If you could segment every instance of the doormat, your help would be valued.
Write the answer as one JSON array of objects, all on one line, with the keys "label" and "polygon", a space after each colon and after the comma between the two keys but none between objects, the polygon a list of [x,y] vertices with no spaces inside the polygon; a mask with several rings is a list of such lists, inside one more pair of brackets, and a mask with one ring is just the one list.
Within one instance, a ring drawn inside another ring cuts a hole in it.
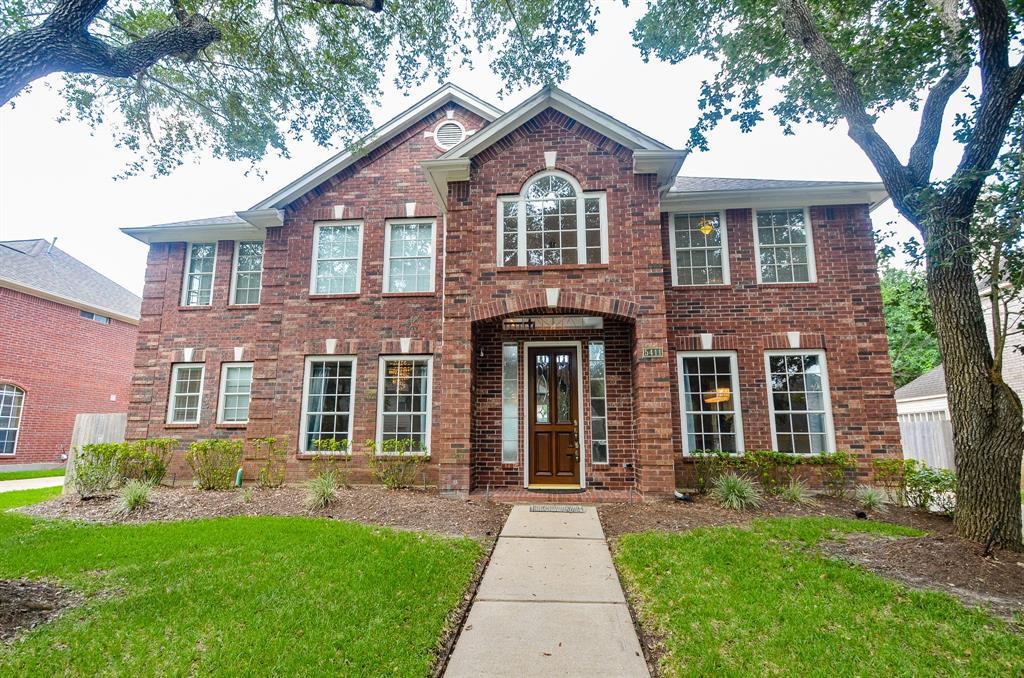
[{"label": "doormat", "polygon": [[554,504],[550,505],[530,505],[530,512],[541,512],[564,513],[583,513],[583,507],[578,505],[561,505]]}]

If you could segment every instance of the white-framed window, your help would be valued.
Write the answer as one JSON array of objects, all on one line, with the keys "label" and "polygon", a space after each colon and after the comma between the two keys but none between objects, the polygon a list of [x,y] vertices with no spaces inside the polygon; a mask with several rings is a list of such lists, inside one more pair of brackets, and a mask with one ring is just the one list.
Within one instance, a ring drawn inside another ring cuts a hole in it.
[{"label": "white-framed window", "polygon": [[221,371],[220,390],[218,405],[218,422],[228,424],[239,424],[248,422],[253,374],[253,362],[244,363],[223,363]]},{"label": "white-framed window", "polygon": [[518,344],[514,343],[503,343],[502,350],[502,464],[518,464],[518,449],[519,419],[518,415],[519,395],[518,373],[519,359]]},{"label": "white-framed window", "polygon": [[207,243],[191,243],[187,245],[188,253],[186,264],[182,296],[182,306],[211,306],[216,261],[217,247],[216,241]]},{"label": "white-framed window", "polygon": [[608,464],[607,384],[605,346],[604,341],[590,341],[588,345],[589,393],[591,412],[591,455],[593,464]]},{"label": "white-framed window", "polygon": [[200,420],[204,378],[204,365],[200,363],[179,363],[172,366],[170,395],[169,399],[167,421],[174,424],[198,424]]},{"label": "white-framed window", "polygon": [[808,208],[788,208],[782,209],[754,210],[754,236],[757,261],[757,279],[759,283],[787,283],[814,282],[816,277],[811,224]]},{"label": "white-framed window", "polygon": [[605,192],[592,192],[584,193],[580,185],[572,176],[560,171],[546,171],[531,179],[518,196],[502,196],[498,198],[497,264],[502,267],[608,263],[607,205]]},{"label": "white-framed window", "polygon": [[236,241],[233,261],[234,273],[231,292],[231,303],[235,305],[256,305],[260,303],[262,283],[264,252],[264,241]]},{"label": "white-framed window", "polygon": [[700,451],[721,451],[733,453],[743,452],[742,412],[739,395],[737,356],[735,352],[678,352],[677,363],[682,422],[683,452],[689,454]]},{"label": "white-framed window", "polygon": [[308,356],[305,361],[300,451],[305,452],[317,452],[315,441],[322,439],[333,439],[343,443],[345,452],[351,449],[354,414],[354,392],[356,368],[356,359],[351,356]]},{"label": "white-framed window", "polygon": [[80,310],[80,317],[102,324],[110,324],[111,320],[108,316],[101,315],[93,312],[84,310]]},{"label": "white-framed window", "polygon": [[413,451],[430,454],[431,418],[432,356],[381,356],[379,367],[378,410],[377,435],[378,451],[382,453],[384,441],[393,440],[409,440]]},{"label": "white-framed window", "polygon": [[24,404],[25,392],[20,388],[12,384],[0,384],[0,456],[11,456],[15,454],[20,426],[20,422]]},{"label": "white-framed window", "polygon": [[363,226],[362,222],[353,221],[320,222],[315,225],[310,292],[315,295],[350,294],[357,294],[360,290]]},{"label": "white-framed window", "polygon": [[729,282],[728,242],[726,220],[724,211],[673,214],[669,231],[673,285],[681,286],[726,284]]},{"label": "white-framed window", "polygon": [[767,351],[765,359],[774,450],[802,454],[812,454],[834,451],[834,437],[825,352],[820,350]]},{"label": "white-framed window", "polygon": [[435,223],[431,220],[397,220],[386,223],[384,275],[384,293],[421,292],[434,292],[435,262],[434,250],[435,234]]}]

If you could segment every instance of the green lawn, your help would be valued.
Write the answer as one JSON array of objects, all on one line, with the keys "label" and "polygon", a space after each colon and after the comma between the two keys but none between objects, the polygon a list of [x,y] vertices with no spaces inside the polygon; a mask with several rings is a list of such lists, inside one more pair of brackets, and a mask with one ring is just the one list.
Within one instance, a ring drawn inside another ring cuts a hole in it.
[{"label": "green lawn", "polygon": [[[60,487],[42,488],[4,492],[0,493],[0,511],[12,508],[20,507],[42,502],[60,495],[62,488]],[[0,535],[4,534],[4,524],[0,521]],[[8,517],[6,516],[0,516],[0,520]]]},{"label": "green lawn", "polygon": [[[446,627],[447,616],[460,601],[483,549],[475,542],[318,519],[294,518],[236,518],[160,524],[95,526],[35,520],[16,514],[0,514],[0,578],[45,577],[86,593],[86,604],[27,634],[11,646],[0,645],[0,675],[35,676],[71,675],[158,676],[210,675],[279,676],[332,675],[361,676],[423,676],[429,673],[435,648]],[[0,507],[45,499],[47,495],[0,494]]]},{"label": "green lawn", "polygon": [[38,478],[64,476],[65,468],[56,468],[58,469],[38,470],[14,471],[0,472],[0,481]]},{"label": "green lawn", "polygon": [[857,532],[912,536],[913,531],[888,524],[832,519],[779,519],[754,522],[750,528],[723,527],[694,530],[678,534],[646,533],[623,536],[614,554],[626,586],[640,598],[643,625],[664,638],[666,652],[661,664],[665,676],[741,676],[764,675],[848,676],[971,676],[1022,675],[1024,671],[1024,638],[1002,622],[976,610],[967,609],[946,594],[915,591],[848,564],[816,554],[807,547],[834,534]]}]

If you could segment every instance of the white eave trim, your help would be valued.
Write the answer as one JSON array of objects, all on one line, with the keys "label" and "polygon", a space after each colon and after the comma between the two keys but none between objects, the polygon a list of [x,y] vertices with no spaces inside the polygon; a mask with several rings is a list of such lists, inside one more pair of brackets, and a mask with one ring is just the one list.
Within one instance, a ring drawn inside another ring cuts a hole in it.
[{"label": "white eave trim", "polygon": [[266,228],[246,222],[234,222],[230,223],[193,225],[163,225],[129,228],[121,228],[122,232],[146,244],[169,242],[186,242],[230,240],[261,240],[266,238]]},{"label": "white eave trim", "polygon": [[470,165],[471,161],[467,158],[457,158],[455,159],[442,159],[422,161],[421,166],[425,173],[436,201],[444,213],[447,213],[448,207],[447,202],[448,182],[467,181],[470,177]]},{"label": "white eave trim", "polygon": [[72,307],[106,316],[130,324],[139,325],[139,317],[127,315],[109,308],[90,303],[82,300],[39,289],[7,278],[0,277],[0,287],[6,288],[32,296],[63,304]]},{"label": "white eave trim", "polygon": [[284,211],[280,209],[272,209],[256,209],[240,211],[236,212],[236,215],[252,225],[261,228],[279,227],[284,225]]},{"label": "white eave trim", "polygon": [[889,199],[883,184],[879,182],[847,186],[828,186],[688,192],[669,192],[661,198],[661,212],[670,212],[732,209],[830,205],[868,204],[873,211]]},{"label": "white eave trim", "polygon": [[641,149],[633,152],[633,174],[656,174],[660,192],[664,192],[672,186],[688,154],[688,150],[647,150]]},{"label": "white eave trim", "polygon": [[449,103],[454,102],[490,122],[502,116],[503,112],[462,89],[449,83],[443,86],[413,106],[376,129],[345,150],[337,154],[262,201],[253,206],[250,211],[284,207],[369,153],[410,125]]}]

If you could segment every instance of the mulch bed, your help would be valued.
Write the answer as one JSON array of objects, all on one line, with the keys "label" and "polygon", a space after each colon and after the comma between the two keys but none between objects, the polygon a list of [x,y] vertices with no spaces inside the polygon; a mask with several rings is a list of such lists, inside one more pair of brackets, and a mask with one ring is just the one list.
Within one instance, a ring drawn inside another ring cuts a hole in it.
[{"label": "mulch bed", "polygon": [[250,489],[251,501],[245,502],[246,493],[241,490],[217,492],[202,492],[189,488],[155,488],[151,493],[149,506],[126,516],[118,515],[118,503],[115,497],[97,498],[83,501],[73,494],[19,509],[26,514],[44,518],[106,523],[140,523],[231,516],[301,516],[331,518],[398,528],[472,537],[492,537],[498,535],[511,507],[495,503],[449,499],[425,490],[390,490],[377,486],[362,486],[342,489],[328,509],[311,511],[305,507],[303,489],[298,485],[271,489]]},{"label": "mulch bed", "polygon": [[42,580],[18,580],[0,580],[0,641],[7,643],[12,642],[21,632],[29,630],[58,616],[63,609],[78,604],[81,600],[80,595]]},{"label": "mulch bed", "polygon": [[[848,534],[842,542],[829,542],[820,546],[827,554],[850,561],[880,575],[900,581],[914,588],[944,591],[957,597],[966,604],[985,607],[995,614],[1007,619],[1024,613],[1024,554],[997,550],[990,558],[982,557],[983,546],[955,537],[951,520],[944,516],[908,508],[889,506],[885,511],[869,515],[871,519],[915,528],[928,533],[924,538],[889,538],[863,534]],[[764,506],[758,510],[738,512],[722,508],[713,499],[697,496],[692,503],[668,501],[600,506],[598,510],[606,534],[613,539],[627,533],[652,530],[676,532],[707,526],[742,525],[759,518],[790,517],[831,517],[854,518],[859,509],[855,502],[819,497],[815,505],[799,505],[776,498],[766,499]]]}]

